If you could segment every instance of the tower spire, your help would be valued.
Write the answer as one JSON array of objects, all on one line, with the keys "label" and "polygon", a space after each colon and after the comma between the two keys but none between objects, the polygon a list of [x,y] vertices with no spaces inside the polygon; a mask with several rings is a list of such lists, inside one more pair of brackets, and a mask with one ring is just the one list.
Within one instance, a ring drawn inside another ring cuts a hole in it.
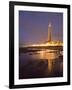
[{"label": "tower spire", "polygon": [[48,25],[48,42],[51,42],[52,37],[51,33],[52,29],[52,26],[50,22]]}]

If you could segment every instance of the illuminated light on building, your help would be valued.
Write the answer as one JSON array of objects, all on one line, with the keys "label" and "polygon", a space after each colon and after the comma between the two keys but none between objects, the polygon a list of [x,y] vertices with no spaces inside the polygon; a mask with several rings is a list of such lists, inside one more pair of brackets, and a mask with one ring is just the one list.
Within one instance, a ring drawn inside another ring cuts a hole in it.
[{"label": "illuminated light on building", "polygon": [[51,42],[52,36],[52,27],[51,23],[49,23],[48,28],[48,42]]}]

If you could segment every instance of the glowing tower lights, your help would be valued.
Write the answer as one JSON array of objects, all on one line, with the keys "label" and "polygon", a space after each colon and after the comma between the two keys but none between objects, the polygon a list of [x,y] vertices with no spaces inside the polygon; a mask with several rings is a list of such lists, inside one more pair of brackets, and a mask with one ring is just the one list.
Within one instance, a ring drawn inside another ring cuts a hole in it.
[{"label": "glowing tower lights", "polygon": [[48,28],[48,42],[51,42],[52,36],[52,27],[51,23],[49,23]]}]

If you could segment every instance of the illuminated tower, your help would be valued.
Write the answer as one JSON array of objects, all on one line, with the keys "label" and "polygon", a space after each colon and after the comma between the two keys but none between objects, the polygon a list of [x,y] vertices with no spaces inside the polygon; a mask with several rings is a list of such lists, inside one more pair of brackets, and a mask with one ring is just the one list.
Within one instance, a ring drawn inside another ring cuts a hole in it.
[{"label": "illuminated tower", "polygon": [[48,28],[48,42],[50,42],[52,38],[51,33],[52,35],[51,31],[52,33],[52,28],[51,23],[49,23]]}]

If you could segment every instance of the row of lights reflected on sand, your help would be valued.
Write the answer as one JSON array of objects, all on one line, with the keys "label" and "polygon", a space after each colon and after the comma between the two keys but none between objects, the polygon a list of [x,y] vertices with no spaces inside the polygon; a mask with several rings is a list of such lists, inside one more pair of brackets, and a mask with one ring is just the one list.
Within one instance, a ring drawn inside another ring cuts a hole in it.
[{"label": "row of lights reflected on sand", "polygon": [[[44,49],[36,52],[36,54],[34,54],[32,56],[33,59],[36,56],[37,59],[43,59],[43,60],[48,60],[48,69],[50,73],[52,69],[52,66],[53,66],[53,61],[54,61],[54,59],[58,58],[60,55],[63,55],[63,51],[58,51],[58,50],[51,50],[51,49],[48,49],[48,50]],[[63,46],[63,43],[59,41],[51,41],[52,42],[44,43],[44,44],[32,44],[32,45],[27,45],[23,47],[39,47],[39,46],[43,46],[44,47],[44,46]],[[62,64],[61,64],[61,68],[62,68]],[[36,55],[34,56],[34,55]]]},{"label": "row of lights reflected on sand", "polygon": [[[48,51],[37,51],[40,53],[39,56],[41,59],[43,58],[48,60],[48,68],[49,72],[51,72],[53,64],[54,59],[58,58],[60,54],[58,51],[54,50],[46,50]],[[50,51],[52,52],[50,53],[49,51]],[[53,52],[54,51],[56,52]],[[49,53],[46,53],[47,52]]]},{"label": "row of lights reflected on sand", "polygon": [[[55,59],[59,57],[61,55],[63,55],[63,51],[59,52],[58,50],[52,50],[48,49],[47,51],[46,49],[44,50],[45,49],[38,51],[34,54],[33,53],[32,58],[40,59],[44,60],[48,60],[48,68],[49,72],[51,72],[54,60]],[[61,66],[62,68],[62,63]]]}]

